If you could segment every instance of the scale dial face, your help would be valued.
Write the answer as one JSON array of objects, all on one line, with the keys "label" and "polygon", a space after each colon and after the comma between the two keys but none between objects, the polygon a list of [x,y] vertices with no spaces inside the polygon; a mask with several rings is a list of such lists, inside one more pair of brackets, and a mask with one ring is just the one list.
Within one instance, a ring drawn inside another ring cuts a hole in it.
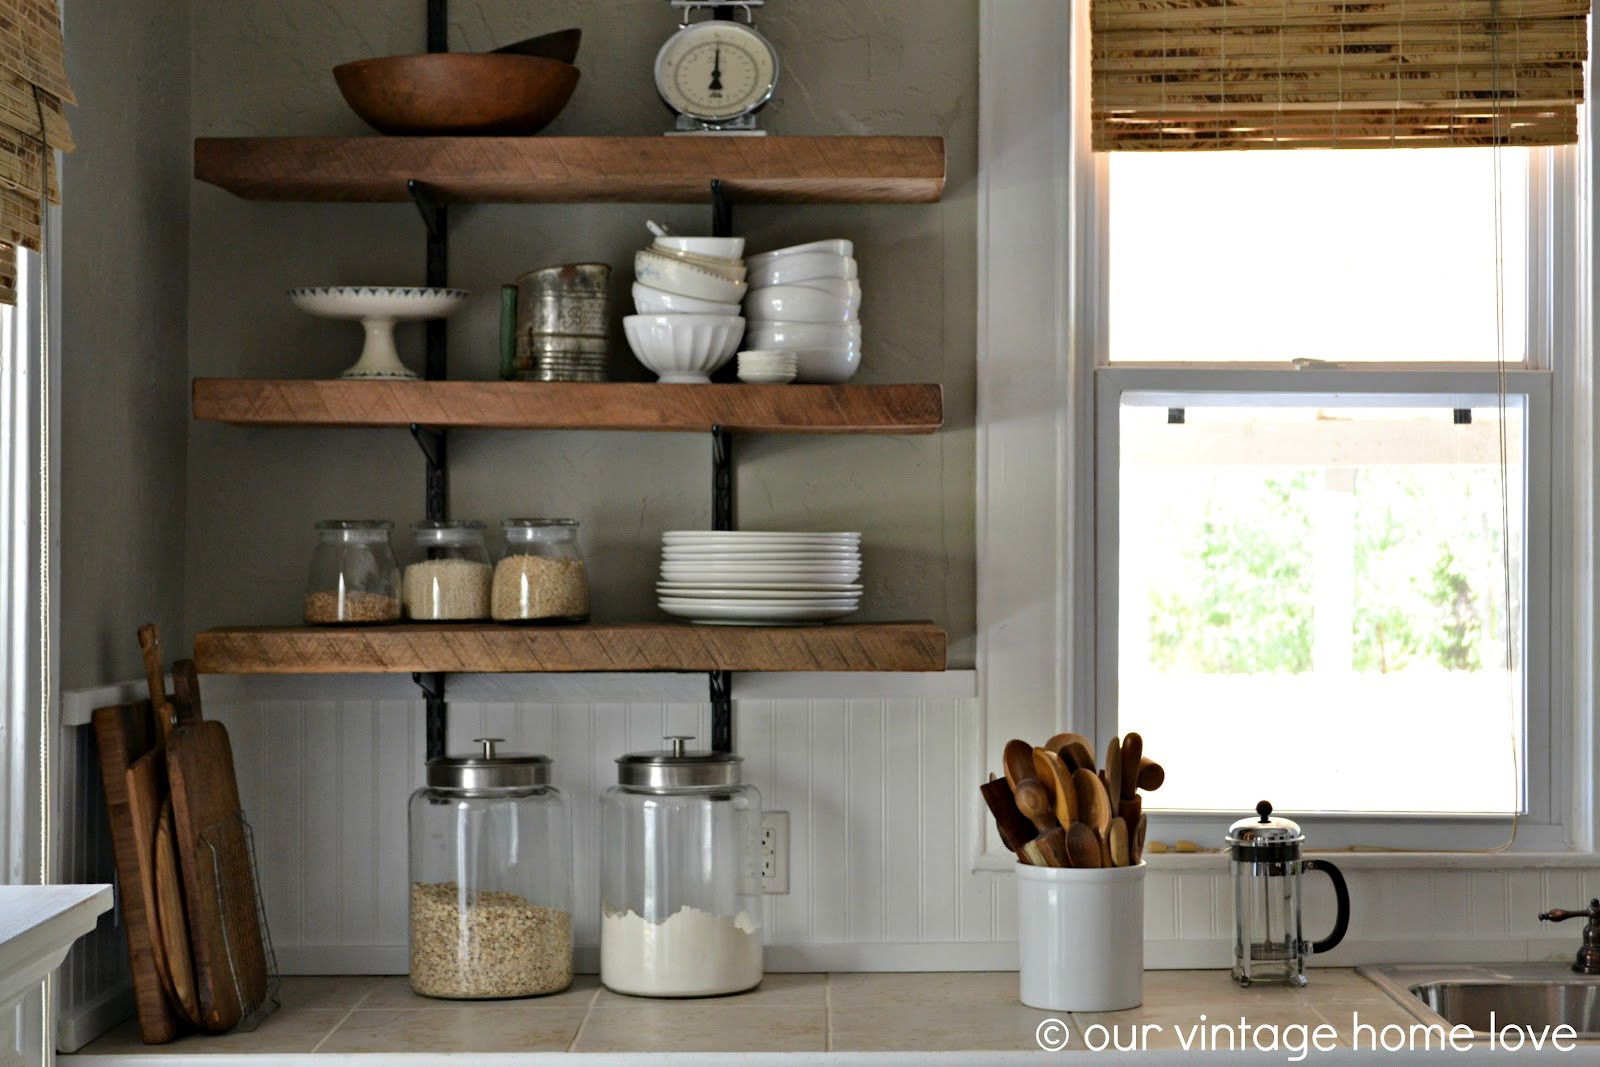
[{"label": "scale dial face", "polygon": [[707,20],[687,26],[668,39],[659,52],[655,64],[655,79],[659,94],[674,111],[705,122],[728,121],[756,111],[773,95],[779,63],[770,43],[747,24],[723,20]]}]

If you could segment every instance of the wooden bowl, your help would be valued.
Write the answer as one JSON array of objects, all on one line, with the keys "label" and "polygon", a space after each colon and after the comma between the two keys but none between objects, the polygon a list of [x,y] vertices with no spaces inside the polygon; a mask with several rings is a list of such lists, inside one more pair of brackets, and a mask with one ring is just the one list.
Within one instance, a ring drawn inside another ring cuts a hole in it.
[{"label": "wooden bowl", "polygon": [[567,104],[579,79],[579,70],[566,62],[526,55],[495,53],[436,53],[367,59],[338,65],[332,70],[344,99],[363,120],[382,133],[402,135],[519,135],[536,133],[554,119]]}]

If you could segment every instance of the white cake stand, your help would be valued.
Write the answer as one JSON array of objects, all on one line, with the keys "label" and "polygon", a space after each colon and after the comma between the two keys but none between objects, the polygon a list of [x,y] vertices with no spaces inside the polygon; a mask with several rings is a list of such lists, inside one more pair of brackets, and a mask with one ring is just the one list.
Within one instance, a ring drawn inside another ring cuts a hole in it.
[{"label": "white cake stand", "polygon": [[360,286],[356,287],[316,287],[292,289],[288,295],[294,305],[309,313],[325,317],[360,320],[365,332],[365,343],[358,361],[341,374],[342,378],[373,379],[415,379],[419,377],[400,361],[392,338],[396,321],[449,317],[465,300],[468,292],[458,289]]}]

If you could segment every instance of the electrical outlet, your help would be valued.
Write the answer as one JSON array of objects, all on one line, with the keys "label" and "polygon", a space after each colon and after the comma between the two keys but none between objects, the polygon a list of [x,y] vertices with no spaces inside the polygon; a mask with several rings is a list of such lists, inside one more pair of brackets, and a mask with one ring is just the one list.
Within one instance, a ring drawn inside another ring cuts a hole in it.
[{"label": "electrical outlet", "polygon": [[789,813],[782,811],[763,811],[760,847],[760,856],[763,890],[764,894],[789,894]]}]

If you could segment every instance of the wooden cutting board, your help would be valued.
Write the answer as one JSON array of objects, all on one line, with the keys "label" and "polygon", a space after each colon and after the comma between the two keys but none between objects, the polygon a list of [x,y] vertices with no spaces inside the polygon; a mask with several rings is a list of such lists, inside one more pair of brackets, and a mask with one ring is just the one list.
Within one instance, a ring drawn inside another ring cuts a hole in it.
[{"label": "wooden cutting board", "polygon": [[159,736],[149,701],[94,709],[92,716],[115,858],[122,916],[127,942],[141,1037],[148,1045],[173,1041],[184,1027],[168,999],[156,960],[154,917],[147,904],[128,787],[128,766],[158,747]]},{"label": "wooden cutting board", "polygon": [[197,993],[203,1027],[219,1031],[233,1028],[245,1013],[267,999],[268,977],[249,847],[245,832],[227,729],[221,723],[206,721],[176,729],[167,739],[167,759],[179,859],[184,882]]}]

